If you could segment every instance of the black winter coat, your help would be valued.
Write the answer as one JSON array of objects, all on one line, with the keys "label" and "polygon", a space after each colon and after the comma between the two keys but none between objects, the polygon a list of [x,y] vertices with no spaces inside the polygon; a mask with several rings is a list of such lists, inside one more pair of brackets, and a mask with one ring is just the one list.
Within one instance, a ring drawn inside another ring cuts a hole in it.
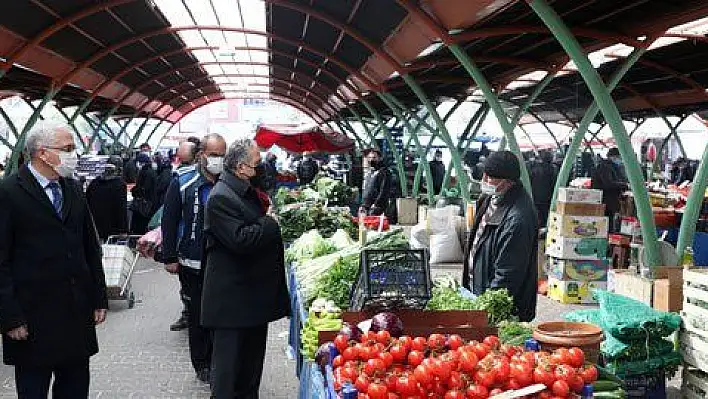
[{"label": "black winter coat", "polygon": [[445,166],[442,161],[433,160],[429,162],[429,165],[432,177],[434,194],[439,194],[442,188],[442,185],[446,171]]},{"label": "black winter coat", "polygon": [[229,329],[259,326],[289,315],[289,297],[286,282],[284,260],[284,249],[279,224],[272,218],[265,215],[257,195],[249,183],[238,178],[229,172],[223,172],[212,190],[207,204],[204,228],[205,238],[205,254],[204,281],[202,301],[202,325],[211,329]]},{"label": "black winter coat", "polygon": [[[501,199],[497,209],[487,222],[476,253],[470,255],[470,249],[482,217],[488,208],[491,197],[485,195],[478,201],[477,212],[465,255],[462,280],[464,286],[478,296],[488,289],[496,289],[507,288],[513,297],[520,321],[532,321],[536,314],[538,272],[537,268],[538,220],[534,205],[521,183],[514,185]],[[474,259],[473,280],[471,284],[469,274],[469,259],[471,255]]]},{"label": "black winter coat", "polygon": [[[0,185],[0,284],[0,327],[2,334],[4,364],[32,366],[53,366],[86,359],[99,351],[93,317],[94,310],[107,308],[106,288],[101,256],[101,249],[88,205],[78,184],[74,180],[60,179],[63,195],[63,215],[57,216],[49,198],[26,166],[22,166],[18,173],[5,178]],[[9,338],[5,333],[22,325],[27,325],[29,336],[27,341],[16,341]]]},{"label": "black winter coat", "polygon": [[87,201],[93,217],[99,236],[102,240],[106,240],[108,236],[114,235],[127,234],[129,230],[127,216],[127,185],[120,177],[104,178],[100,177],[93,180],[89,185],[86,193]]},{"label": "black winter coat", "polygon": [[157,176],[151,165],[147,164],[142,167],[138,173],[135,186],[130,190],[134,198],[143,198],[153,202],[153,211],[157,209],[156,202]]},{"label": "black winter coat", "polygon": [[628,189],[629,187],[623,176],[623,172],[610,160],[605,159],[600,162],[592,177],[592,188],[603,190],[603,202],[606,206],[606,216],[612,216],[619,211],[619,205],[622,192]]},{"label": "black winter coat", "polygon": [[530,166],[530,176],[533,198],[534,203],[542,205],[550,205],[557,176],[557,172],[554,165],[549,162],[537,162],[532,163]]},{"label": "black winter coat", "polygon": [[393,189],[392,179],[390,171],[385,167],[381,167],[369,175],[366,185],[366,190],[363,195],[362,207],[366,210],[368,214],[378,216],[385,212],[389,205],[390,198],[394,196]]}]

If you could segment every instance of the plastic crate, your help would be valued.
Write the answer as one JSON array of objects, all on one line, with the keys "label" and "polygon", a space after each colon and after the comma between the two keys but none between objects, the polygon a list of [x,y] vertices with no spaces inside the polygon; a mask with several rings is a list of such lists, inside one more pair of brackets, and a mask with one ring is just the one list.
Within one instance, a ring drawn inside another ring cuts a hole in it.
[{"label": "plastic crate", "polygon": [[360,257],[360,267],[357,281],[352,292],[351,305],[350,309],[354,311],[379,311],[391,309],[423,309],[431,296],[431,276],[427,252],[423,250],[363,250]]}]

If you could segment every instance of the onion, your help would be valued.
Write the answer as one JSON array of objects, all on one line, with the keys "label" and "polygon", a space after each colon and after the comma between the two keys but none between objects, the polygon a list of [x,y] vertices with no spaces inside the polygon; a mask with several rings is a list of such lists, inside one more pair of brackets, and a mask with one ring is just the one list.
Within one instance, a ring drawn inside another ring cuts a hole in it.
[{"label": "onion", "polygon": [[325,343],[320,346],[316,352],[315,357],[315,363],[319,365],[322,370],[324,370],[326,366],[330,363],[331,354],[330,349],[330,343]]},{"label": "onion", "polygon": [[372,319],[370,331],[377,332],[383,330],[387,331],[394,337],[399,338],[403,333],[403,324],[399,317],[392,313],[388,312],[377,313]]},{"label": "onion", "polygon": [[349,341],[354,341],[359,342],[362,334],[362,331],[356,325],[352,325],[346,322],[344,322],[340,330],[339,329],[339,334],[343,335],[347,337]]}]

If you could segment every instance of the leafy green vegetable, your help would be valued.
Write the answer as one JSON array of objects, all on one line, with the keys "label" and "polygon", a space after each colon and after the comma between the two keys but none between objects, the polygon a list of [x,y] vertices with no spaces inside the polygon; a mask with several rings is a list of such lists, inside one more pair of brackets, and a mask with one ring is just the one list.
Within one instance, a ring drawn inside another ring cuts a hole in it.
[{"label": "leafy green vegetable", "polygon": [[286,250],[285,257],[286,261],[291,262],[300,262],[307,259],[312,259],[335,252],[337,248],[330,241],[323,238],[317,230],[312,230],[305,233],[293,242],[293,244]]},{"label": "leafy green vegetable", "polygon": [[476,305],[474,301],[464,297],[460,294],[459,289],[437,285],[433,287],[431,299],[428,302],[426,308],[428,310],[440,311],[457,310],[475,310]]},{"label": "leafy green vegetable", "polygon": [[501,342],[510,345],[523,345],[525,341],[533,336],[533,329],[530,324],[516,321],[505,320],[498,323],[498,336]]},{"label": "leafy green vegetable", "polygon": [[317,282],[315,286],[316,296],[326,298],[333,301],[336,306],[345,309],[349,308],[351,291],[352,287],[355,283],[359,268],[359,255],[350,255],[345,257],[339,257],[335,262],[333,266],[327,270]]},{"label": "leafy green vegetable", "polygon": [[281,222],[281,232],[283,239],[287,242],[293,241],[306,232],[315,229],[319,230],[320,234],[324,237],[330,237],[339,229],[343,229],[349,233],[351,237],[356,237],[358,230],[350,215],[345,211],[326,208],[320,204],[308,206],[302,205],[279,210],[278,216]]},{"label": "leafy green vegetable", "polygon": [[501,321],[510,320],[514,320],[515,307],[512,298],[507,289],[488,289],[475,299],[476,310],[484,310],[488,312],[489,325],[498,325]]}]

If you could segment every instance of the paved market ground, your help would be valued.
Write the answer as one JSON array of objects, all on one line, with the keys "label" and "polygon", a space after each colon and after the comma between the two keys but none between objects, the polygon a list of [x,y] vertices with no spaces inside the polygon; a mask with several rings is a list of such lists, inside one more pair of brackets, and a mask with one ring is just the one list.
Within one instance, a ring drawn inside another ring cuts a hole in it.
[{"label": "paved market ground", "polygon": [[[189,363],[186,332],[169,332],[169,325],[179,313],[180,305],[177,295],[178,285],[176,278],[165,273],[160,266],[152,262],[141,260],[133,280],[133,288],[138,300],[134,309],[127,309],[123,303],[115,303],[107,321],[99,330],[101,352],[92,359],[92,374],[91,397],[104,399],[113,398],[209,398],[208,388],[196,379]],[[269,333],[266,367],[261,390],[261,399],[283,399],[296,398],[298,382],[294,374],[295,364],[286,355],[288,321],[272,323]],[[560,305],[543,297],[539,297],[538,320],[553,320],[576,306]],[[0,365],[0,398],[15,398],[12,368]],[[452,273],[459,269],[455,266],[448,265],[434,268],[434,273]]]}]

